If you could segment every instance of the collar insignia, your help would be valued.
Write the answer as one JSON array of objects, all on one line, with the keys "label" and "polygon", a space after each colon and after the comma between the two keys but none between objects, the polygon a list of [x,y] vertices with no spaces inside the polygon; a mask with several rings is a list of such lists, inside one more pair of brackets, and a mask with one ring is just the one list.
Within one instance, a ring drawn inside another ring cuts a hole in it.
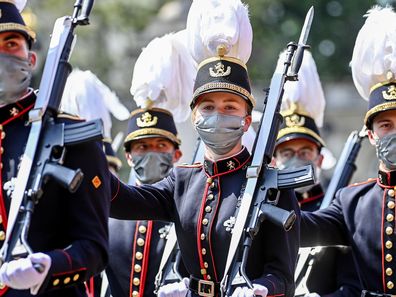
[{"label": "collar insignia", "polygon": [[142,114],[140,118],[137,118],[137,126],[142,128],[143,127],[149,127],[154,126],[156,125],[158,121],[158,117],[156,116],[153,117],[149,112],[144,112],[146,113]]},{"label": "collar insignia", "polygon": [[231,159],[230,161],[228,161],[226,166],[227,166],[229,170],[231,170],[235,169],[235,161],[234,163]]},{"label": "collar insignia", "polygon": [[10,108],[10,114],[11,116],[15,116],[18,115],[19,111],[20,110],[15,107],[14,106],[11,110]]},{"label": "collar insignia", "polygon": [[385,100],[395,100],[396,98],[396,86],[394,85],[390,85],[386,91],[382,91],[382,95]]},{"label": "collar insignia", "polygon": [[214,66],[215,70],[214,72],[213,67],[210,67],[209,70],[210,76],[215,77],[221,77],[230,75],[231,71],[231,67],[229,65],[225,71],[225,65],[220,62]]}]

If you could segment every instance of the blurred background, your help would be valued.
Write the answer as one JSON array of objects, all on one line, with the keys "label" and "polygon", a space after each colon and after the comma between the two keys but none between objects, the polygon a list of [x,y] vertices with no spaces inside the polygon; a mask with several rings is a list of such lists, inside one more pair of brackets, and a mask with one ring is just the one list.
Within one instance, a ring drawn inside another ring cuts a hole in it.
[{"label": "blurred background", "polygon": [[[333,155],[338,158],[350,131],[361,129],[367,106],[366,101],[362,100],[353,86],[349,65],[356,36],[364,21],[363,14],[374,5],[392,5],[395,1],[372,1],[366,0],[348,1],[262,0],[245,0],[249,7],[254,36],[253,52],[248,64],[254,95],[258,103],[257,109],[262,111],[264,94],[263,89],[268,87],[280,51],[284,49],[289,41],[297,41],[307,11],[312,4],[316,10],[308,42],[317,65],[326,97],[325,123],[321,133]],[[129,92],[134,64],[143,47],[155,37],[184,29],[191,0],[96,0],[91,15],[91,25],[77,28],[76,32],[78,36],[71,60],[72,65],[83,70],[91,70],[116,93],[130,111],[136,108],[132,96]],[[38,87],[53,25],[57,17],[72,14],[74,0],[30,0],[24,11],[24,18],[34,29],[39,37],[34,49],[39,53],[39,65],[35,71],[34,86]],[[352,181],[359,181],[376,176],[377,163],[374,150],[366,140],[357,161],[359,166]],[[192,129],[190,121],[178,125],[184,155],[181,162],[190,162],[196,142],[196,136]],[[122,147],[117,152],[124,164],[120,177],[126,180],[129,171]],[[117,132],[126,130],[127,123],[114,120],[112,132],[113,138]],[[323,171],[324,180],[331,176],[332,170]]]}]

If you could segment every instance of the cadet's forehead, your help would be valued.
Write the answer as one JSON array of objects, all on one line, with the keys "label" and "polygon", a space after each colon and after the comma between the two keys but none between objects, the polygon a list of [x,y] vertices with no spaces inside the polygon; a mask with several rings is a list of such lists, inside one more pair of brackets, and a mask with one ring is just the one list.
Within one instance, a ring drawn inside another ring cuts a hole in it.
[{"label": "cadet's forehead", "polygon": [[304,138],[296,138],[283,142],[276,147],[276,151],[280,151],[284,150],[289,149],[297,150],[303,148],[310,148],[314,149],[319,147],[315,144],[315,143]]},{"label": "cadet's forehead", "polygon": [[18,32],[14,31],[3,31],[1,32],[0,33],[0,41],[4,41],[12,39],[21,39],[26,40],[26,44],[27,42],[27,41],[24,35]]},{"label": "cadet's forehead", "polygon": [[209,92],[211,93],[206,93],[199,96],[197,105],[198,105],[204,102],[214,102],[221,103],[232,102],[236,102],[242,104],[246,104],[246,101],[240,96],[232,93],[226,92]]},{"label": "cadet's forehead", "polygon": [[385,120],[390,121],[396,122],[396,110],[386,110],[388,111],[384,111],[375,116],[373,120],[373,124],[375,125],[375,124]]},{"label": "cadet's forehead", "polygon": [[159,143],[168,143],[172,145],[174,144],[169,140],[167,138],[161,137],[148,137],[146,138],[139,139],[132,141],[131,146],[142,145],[155,145]]}]

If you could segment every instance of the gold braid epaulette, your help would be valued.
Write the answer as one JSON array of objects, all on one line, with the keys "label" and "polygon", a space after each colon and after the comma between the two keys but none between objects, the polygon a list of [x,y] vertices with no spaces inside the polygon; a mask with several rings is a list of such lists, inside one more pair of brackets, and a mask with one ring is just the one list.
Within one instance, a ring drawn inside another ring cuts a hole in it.
[{"label": "gold braid epaulette", "polygon": [[183,163],[176,166],[176,167],[185,168],[198,168],[203,166],[203,164],[199,162],[193,164]]}]

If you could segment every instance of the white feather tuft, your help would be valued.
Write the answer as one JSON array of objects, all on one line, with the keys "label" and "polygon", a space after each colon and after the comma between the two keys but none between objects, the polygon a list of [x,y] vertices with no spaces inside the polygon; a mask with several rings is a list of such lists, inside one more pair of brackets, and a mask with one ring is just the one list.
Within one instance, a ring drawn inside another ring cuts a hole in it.
[{"label": "white feather tuft", "polygon": [[227,51],[226,55],[238,58],[246,64],[251,54],[253,33],[249,19],[248,8],[239,0],[194,0],[189,11],[187,22],[188,42],[188,46],[194,59],[198,64],[206,59],[217,55],[217,46],[221,44],[226,46]]},{"label": "white feather tuft", "polygon": [[138,58],[134,67],[131,87],[130,91],[133,96],[136,103],[140,108],[145,108],[151,105],[171,111],[176,122],[182,122],[188,119],[190,114],[190,110],[189,105],[192,97],[194,80],[196,73],[196,65],[186,47],[186,31],[183,30],[173,34],[168,34],[162,37],[153,39],[142,52]]},{"label": "white feather tuft", "polygon": [[[281,108],[281,112],[291,108],[292,104],[295,104],[315,120],[315,124],[320,128],[323,124],[324,111],[325,107],[325,97],[317,70],[316,65],[311,53],[307,49],[304,53],[303,61],[298,76],[298,81],[286,81],[284,88],[284,93]],[[286,52],[282,52],[278,60],[278,70],[283,68],[283,63],[285,60],[285,56]]]},{"label": "white feather tuft", "polygon": [[116,94],[112,91],[104,84],[90,71],[83,71],[75,68],[69,76],[67,80],[62,98],[60,110],[77,115],[87,120],[87,121],[100,118],[103,120],[104,128],[104,137],[111,138],[111,127],[112,125],[110,113],[119,120],[125,120],[129,118],[129,110],[121,103]]},{"label": "white feather tuft", "polygon": [[367,101],[370,94],[370,90],[375,84],[387,81],[387,74],[390,70],[396,77],[396,15],[392,8],[388,6],[384,8],[379,6],[375,6],[369,10],[365,16],[367,18],[364,25],[360,30],[356,39],[352,59],[350,64],[354,83],[360,95]]},{"label": "white feather tuft", "polygon": [[13,0],[13,1],[19,12],[23,12],[22,11],[25,7],[27,3],[27,0]]}]

